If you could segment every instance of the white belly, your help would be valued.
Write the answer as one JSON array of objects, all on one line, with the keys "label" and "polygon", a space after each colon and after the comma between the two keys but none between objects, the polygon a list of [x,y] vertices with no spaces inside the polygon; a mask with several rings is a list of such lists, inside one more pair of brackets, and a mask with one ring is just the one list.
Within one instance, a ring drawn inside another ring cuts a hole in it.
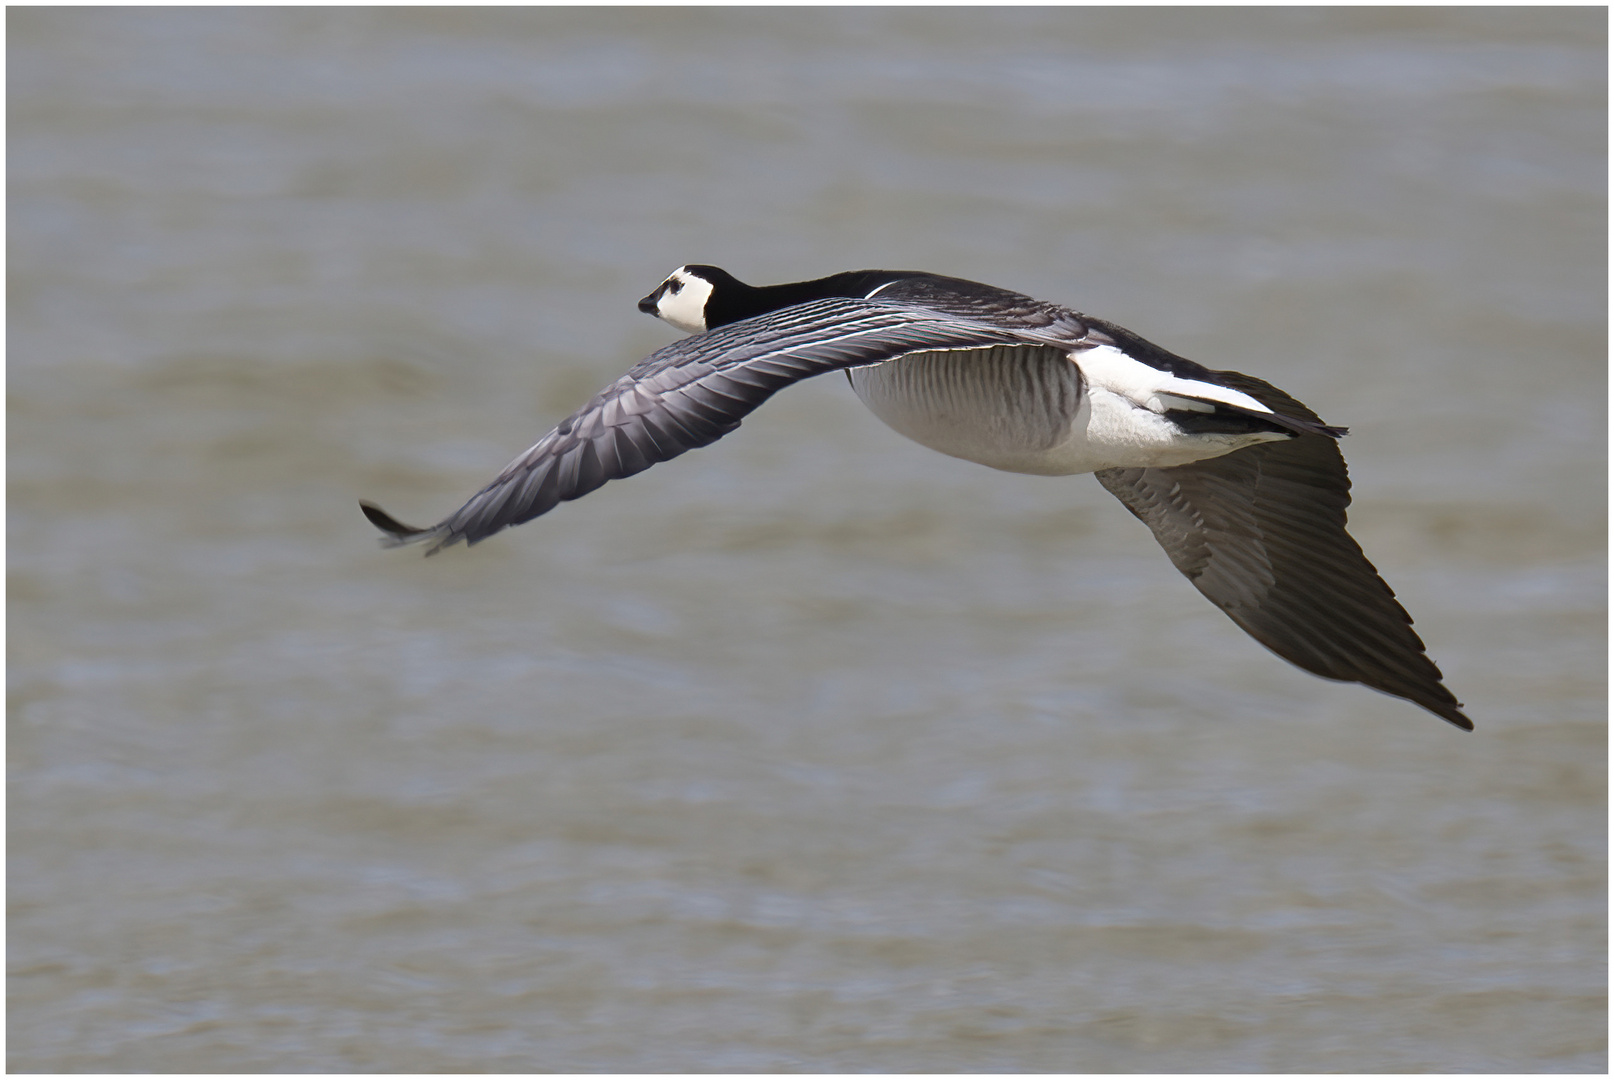
[{"label": "white belly", "polygon": [[1223,454],[1280,435],[1188,435],[1165,417],[1104,386],[1084,385],[1081,373],[1067,352],[1053,347],[1005,346],[989,349],[914,354],[898,360],[849,371],[854,390],[875,415],[900,434],[941,453],[1007,471],[1045,475],[1069,475],[1116,467],[1170,467]]}]

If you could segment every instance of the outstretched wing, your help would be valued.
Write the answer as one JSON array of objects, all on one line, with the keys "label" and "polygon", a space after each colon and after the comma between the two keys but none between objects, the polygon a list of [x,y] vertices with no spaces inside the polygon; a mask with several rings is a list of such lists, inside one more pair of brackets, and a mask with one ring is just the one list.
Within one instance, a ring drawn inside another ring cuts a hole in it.
[{"label": "outstretched wing", "polygon": [[[1287,441],[1261,444],[1220,457],[1172,468],[1123,468],[1098,471],[1098,480],[1150,528],[1176,567],[1216,606],[1261,644],[1301,668],[1328,679],[1357,682],[1416,703],[1464,730],[1474,729],[1411,626],[1412,620],[1345,528],[1350,484],[1346,464],[1333,437],[1304,433]],[[1259,380],[1226,372],[1217,375],[1282,414],[1317,423],[1317,417],[1293,398]]]},{"label": "outstretched wing", "polygon": [[360,503],[370,521],[388,534],[384,544],[428,543],[427,555],[463,540],[471,545],[508,526],[520,524],[594,490],[609,480],[626,477],[735,431],[743,418],[784,386],[826,372],[887,361],[915,351],[939,351],[1019,343],[1016,333],[899,304],[875,304],[855,299],[831,298],[782,309],[680,340],[651,355],[598,394],[514,461],[455,513],[428,529],[403,525],[372,504]]}]

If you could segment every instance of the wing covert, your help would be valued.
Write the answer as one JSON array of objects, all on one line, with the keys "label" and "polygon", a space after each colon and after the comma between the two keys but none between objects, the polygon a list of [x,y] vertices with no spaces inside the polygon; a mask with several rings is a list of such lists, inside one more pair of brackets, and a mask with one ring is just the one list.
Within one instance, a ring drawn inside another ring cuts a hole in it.
[{"label": "wing covert", "polygon": [[939,351],[1021,343],[1031,337],[900,303],[872,303],[856,299],[830,298],[782,309],[679,340],[657,351],[605,388],[506,467],[491,482],[448,518],[424,530],[404,525],[375,507],[363,504],[367,518],[389,534],[384,544],[428,543],[427,555],[460,541],[473,544],[506,527],[523,523],[605,484],[713,442],[737,428],[744,417],[785,386],[827,372],[888,361],[918,350]]}]

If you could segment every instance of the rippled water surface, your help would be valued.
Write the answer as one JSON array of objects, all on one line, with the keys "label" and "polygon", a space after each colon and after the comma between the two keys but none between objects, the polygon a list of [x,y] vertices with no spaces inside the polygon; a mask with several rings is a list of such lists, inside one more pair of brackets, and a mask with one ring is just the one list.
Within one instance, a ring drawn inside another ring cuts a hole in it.
[{"label": "rippled water surface", "polygon": [[[1601,9],[1048,10],[388,10],[26,9],[9,11],[9,1065],[17,1071],[1605,1071],[1605,34]],[[1268,377],[1352,432],[1353,530],[1404,601],[1479,729],[1467,736],[1405,702],[1301,674],[1252,643],[1181,580],[1143,529],[1091,479],[1010,476],[935,455],[886,431],[835,378],[791,388],[726,439],[482,544],[431,559],[378,549],[358,497],[420,522],[447,512],[594,390],[672,336],[633,302],[686,260],[773,282],[868,266],[918,267],[1005,285],[1110,318],[1203,363]]]}]

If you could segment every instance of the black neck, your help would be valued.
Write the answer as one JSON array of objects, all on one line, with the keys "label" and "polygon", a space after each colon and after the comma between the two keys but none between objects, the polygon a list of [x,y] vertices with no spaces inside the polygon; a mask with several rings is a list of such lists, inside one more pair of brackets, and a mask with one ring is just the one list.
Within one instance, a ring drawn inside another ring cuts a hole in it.
[{"label": "black neck", "polygon": [[701,273],[714,281],[714,293],[707,303],[705,312],[707,328],[712,328],[798,304],[831,297],[862,298],[880,286],[910,276],[916,272],[870,270],[845,272],[810,281],[767,286],[749,286],[720,271],[722,279],[713,279],[709,269],[703,268]]}]

